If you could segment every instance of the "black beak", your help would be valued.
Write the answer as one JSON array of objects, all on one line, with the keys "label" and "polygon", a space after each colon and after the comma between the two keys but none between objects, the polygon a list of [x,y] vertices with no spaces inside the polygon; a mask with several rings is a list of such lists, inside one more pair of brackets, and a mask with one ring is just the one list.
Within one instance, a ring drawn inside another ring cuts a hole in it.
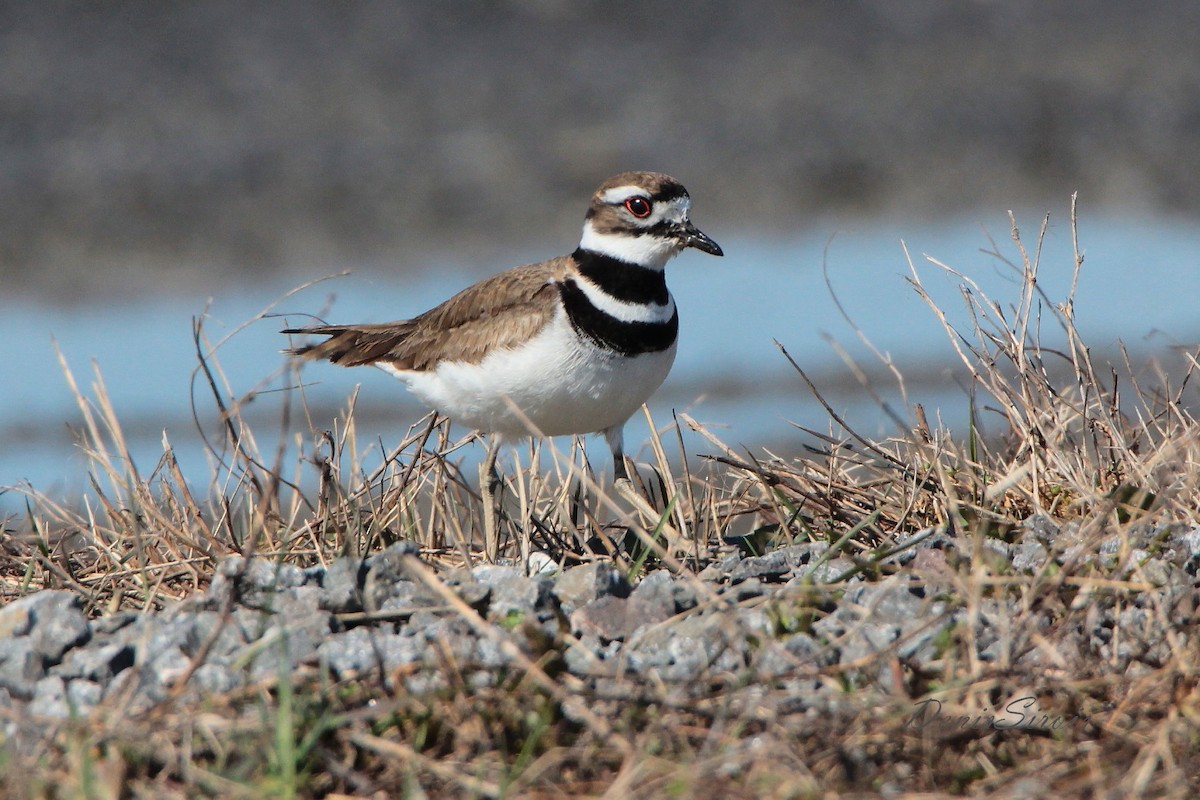
[{"label": "black beak", "polygon": [[678,226],[675,235],[681,246],[685,248],[692,247],[715,256],[723,256],[723,250],[716,242],[698,229],[689,221],[685,221]]}]

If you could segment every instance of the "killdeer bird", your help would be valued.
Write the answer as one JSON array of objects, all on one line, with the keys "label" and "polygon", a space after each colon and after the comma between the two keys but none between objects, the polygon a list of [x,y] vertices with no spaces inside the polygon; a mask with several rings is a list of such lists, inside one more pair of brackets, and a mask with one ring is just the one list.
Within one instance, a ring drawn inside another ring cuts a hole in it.
[{"label": "killdeer bird", "polygon": [[[664,278],[667,260],[689,247],[721,257],[722,248],[689,221],[690,199],[685,187],[664,173],[626,172],[608,179],[596,190],[586,215],[580,245],[569,255],[511,269],[474,284],[438,306],[410,319],[379,324],[329,325],[286,329],[282,333],[325,335],[328,340],[284,351],[308,359],[327,359],[341,366],[374,365],[400,378],[426,404],[462,424],[507,440],[529,435],[604,434],[612,452],[616,479],[627,477],[623,448],[623,425],[663,382],[675,358],[679,315]],[[483,472],[493,475],[497,447],[492,442]]]}]

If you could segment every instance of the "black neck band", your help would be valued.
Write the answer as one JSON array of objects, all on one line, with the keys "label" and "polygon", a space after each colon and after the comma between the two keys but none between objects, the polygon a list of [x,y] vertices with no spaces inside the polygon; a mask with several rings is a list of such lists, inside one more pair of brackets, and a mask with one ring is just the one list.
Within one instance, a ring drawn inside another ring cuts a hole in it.
[{"label": "black neck band", "polygon": [[629,357],[666,350],[674,344],[678,330],[678,314],[676,309],[668,321],[658,322],[627,321],[619,319],[596,307],[575,280],[568,279],[558,285],[566,313],[574,329],[599,347]]},{"label": "black neck band", "polygon": [[665,272],[630,263],[601,253],[581,248],[576,249],[572,256],[578,265],[582,275],[607,294],[616,299],[627,303],[665,305],[670,297],[666,284]]}]

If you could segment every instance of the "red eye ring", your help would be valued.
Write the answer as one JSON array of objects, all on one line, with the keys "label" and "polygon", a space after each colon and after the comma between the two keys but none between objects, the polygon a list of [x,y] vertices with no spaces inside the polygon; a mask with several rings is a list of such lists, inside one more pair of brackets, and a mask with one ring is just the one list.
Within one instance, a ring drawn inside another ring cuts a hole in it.
[{"label": "red eye ring", "polygon": [[649,216],[652,211],[652,204],[648,199],[642,196],[634,196],[625,200],[624,205],[627,210],[635,217],[639,219],[643,219]]}]

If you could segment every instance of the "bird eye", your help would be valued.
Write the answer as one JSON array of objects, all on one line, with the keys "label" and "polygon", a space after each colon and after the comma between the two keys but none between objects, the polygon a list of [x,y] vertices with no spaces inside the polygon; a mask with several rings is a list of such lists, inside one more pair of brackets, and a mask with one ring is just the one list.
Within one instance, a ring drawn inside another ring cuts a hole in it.
[{"label": "bird eye", "polygon": [[634,196],[625,200],[624,204],[627,210],[636,218],[643,219],[649,216],[652,210],[652,206],[650,202],[647,198],[640,196]]}]

